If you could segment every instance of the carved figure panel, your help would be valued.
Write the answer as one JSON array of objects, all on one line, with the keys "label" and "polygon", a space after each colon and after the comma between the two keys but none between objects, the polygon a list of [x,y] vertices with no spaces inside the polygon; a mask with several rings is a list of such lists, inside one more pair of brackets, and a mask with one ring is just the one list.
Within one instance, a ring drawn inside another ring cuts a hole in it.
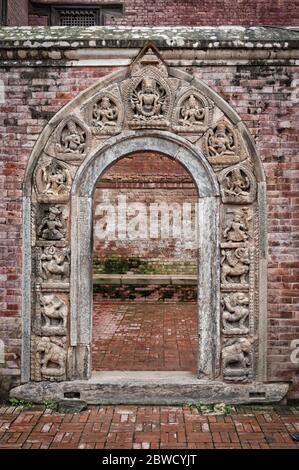
[{"label": "carved figure panel", "polygon": [[220,120],[214,127],[209,129],[205,134],[203,141],[203,146],[204,152],[211,164],[221,167],[237,163],[244,159],[244,153],[241,148],[240,142],[237,133],[231,124],[225,120]]},{"label": "carved figure panel", "polygon": [[246,208],[227,208],[225,215],[225,220],[223,221],[222,236],[222,240],[225,242],[229,242],[233,243],[240,242],[246,242],[252,237],[251,230],[251,226],[252,216],[249,208],[245,207]]},{"label": "carved figure panel", "polygon": [[34,349],[35,353],[34,362],[34,376],[35,380],[43,380],[58,381],[65,380],[66,376],[66,361],[65,338],[48,337],[44,336],[35,338],[35,345]]},{"label": "carved figure panel", "polygon": [[244,382],[248,381],[248,377],[251,371],[252,361],[252,345],[255,339],[242,337],[240,338],[227,340],[222,350],[222,355],[223,375],[225,380],[237,382]]},{"label": "carved figure panel", "polygon": [[124,86],[123,90],[126,106],[126,115],[129,127],[134,128],[164,128],[170,126],[170,117],[172,102],[172,93],[170,83],[158,74],[157,70],[153,66],[149,66],[142,70],[141,76],[132,79]]},{"label": "carved figure panel", "polygon": [[240,164],[233,167],[226,169],[219,173],[218,177],[219,179],[222,199],[224,203],[235,203],[239,204],[244,203],[251,203],[255,200],[256,192],[256,183],[255,179],[247,165]]},{"label": "carved figure panel", "polygon": [[41,278],[45,281],[49,282],[53,281],[68,282],[68,280],[70,269],[70,252],[69,248],[65,247],[55,247],[53,244],[52,246],[40,247],[38,253],[39,274]]},{"label": "carved figure panel", "polygon": [[60,123],[54,135],[54,148],[51,147],[51,141],[46,151],[50,155],[70,163],[79,164],[84,159],[88,152],[90,145],[90,135],[89,131],[81,121],[76,116],[72,116]]},{"label": "carved figure panel", "polygon": [[224,334],[247,334],[249,331],[248,325],[249,309],[249,298],[248,293],[242,292],[223,293],[222,300],[222,320],[223,330],[222,330]]},{"label": "carved figure panel", "polygon": [[69,193],[71,186],[72,182],[72,178],[70,170],[68,166],[64,163],[55,159],[47,159],[46,161],[42,162],[42,164],[38,166],[35,172],[35,188],[37,193],[43,196],[46,196],[50,198],[58,198],[65,195]]},{"label": "carved figure panel", "polygon": [[88,105],[85,112],[86,112],[87,121],[91,127],[93,135],[98,136],[112,135],[120,133],[123,122],[124,115],[122,102],[119,96],[118,88],[112,88],[112,91],[104,90],[91,101]]},{"label": "carved figure panel", "polygon": [[221,282],[224,286],[232,284],[232,285],[237,284],[244,286],[248,285],[249,281],[250,261],[250,252],[249,248],[245,247],[237,247],[239,248],[226,249],[222,249],[221,256]]},{"label": "carved figure panel", "polygon": [[37,227],[37,234],[39,239],[42,240],[54,241],[57,240],[65,240],[66,236],[66,223],[63,212],[62,207],[55,205],[47,207],[41,220]]},{"label": "carved figure panel", "polygon": [[67,316],[68,312],[68,307],[64,300],[59,295],[53,294],[45,294],[40,296],[40,300],[39,298],[41,313],[41,330],[43,335],[55,336],[56,335],[66,335]]},{"label": "carved figure panel", "polygon": [[174,129],[181,133],[191,133],[202,134],[207,128],[210,125],[212,117],[212,103],[197,90],[193,87],[189,87],[182,93],[181,93],[174,107],[173,118]]}]

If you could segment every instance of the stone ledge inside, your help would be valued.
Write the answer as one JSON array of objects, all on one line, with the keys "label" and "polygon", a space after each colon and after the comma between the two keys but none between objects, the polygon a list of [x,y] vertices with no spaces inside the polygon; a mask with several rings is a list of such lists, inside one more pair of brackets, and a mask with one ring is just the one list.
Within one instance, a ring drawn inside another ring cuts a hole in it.
[{"label": "stone ledge inside", "polygon": [[101,405],[133,404],[164,405],[177,405],[197,403],[210,404],[221,402],[231,404],[271,403],[279,402],[285,398],[289,387],[288,383],[264,383],[256,382],[245,384],[231,384],[218,381],[211,381],[199,379],[193,374],[189,372],[165,371],[161,372],[151,371],[147,372],[123,371],[96,372],[89,380],[79,380],[59,382],[29,382],[10,390],[10,398],[19,399],[41,403],[47,400],[59,401],[69,396],[74,396],[88,404]]}]

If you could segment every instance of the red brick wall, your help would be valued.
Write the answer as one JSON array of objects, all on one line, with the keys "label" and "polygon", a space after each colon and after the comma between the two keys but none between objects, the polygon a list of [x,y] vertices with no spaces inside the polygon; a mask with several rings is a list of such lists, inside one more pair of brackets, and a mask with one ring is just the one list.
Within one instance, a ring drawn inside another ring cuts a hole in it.
[{"label": "red brick wall", "polygon": [[[94,216],[94,256],[100,258],[115,255],[174,260],[195,261],[197,254],[196,249],[189,247],[171,233],[169,238],[154,238],[128,239],[122,240],[117,237],[115,241],[110,239],[100,240],[97,236],[97,223],[104,214],[96,210],[100,208],[99,204],[110,202],[116,208],[119,195],[125,196],[127,203],[143,203],[147,211],[146,225],[149,233],[150,223],[149,213],[151,204],[164,202],[170,205],[177,202],[181,208],[183,203],[191,203],[193,211],[192,224],[195,224],[194,216],[195,204],[197,200],[196,188],[188,172],[178,163],[162,155],[146,152],[142,154],[135,154],[123,158],[108,170],[99,182],[94,195],[94,211],[99,214]],[[172,217],[170,213],[170,225],[172,222]]]},{"label": "red brick wall", "polygon": [[[267,178],[268,192],[269,266],[268,272],[269,286],[269,343],[269,380],[291,380],[298,368],[290,363],[290,340],[299,338],[299,272],[298,249],[299,194],[298,190],[299,156],[298,122],[299,118],[298,95],[299,69],[291,66],[240,66],[207,66],[193,69],[194,74],[206,82],[235,108],[251,131],[263,160]],[[8,367],[12,367],[17,375],[20,361],[21,241],[21,186],[27,161],[33,146],[50,115],[58,110],[81,90],[96,82],[102,76],[109,73],[112,69],[96,67],[58,68],[54,67],[1,69],[0,76],[6,86],[6,102],[0,105],[0,261],[0,331],[6,342]]]},{"label": "red brick wall", "polygon": [[[287,0],[233,0],[154,0],[124,0],[118,2],[124,4],[124,16],[112,18],[106,24],[134,26],[152,26],[195,25],[199,26],[212,25],[276,25],[280,26],[287,25],[297,26],[299,21],[299,5],[297,0],[291,2]],[[26,0],[8,0],[15,5],[14,9],[19,15],[13,15],[12,21],[18,21],[10,24],[26,25],[27,21],[25,17],[25,6]],[[102,4],[117,3],[117,0],[101,0],[101,2],[89,0],[68,0],[63,2],[59,0],[40,0],[40,3],[71,3]],[[45,25],[45,16],[40,19],[30,16],[29,25]]]}]

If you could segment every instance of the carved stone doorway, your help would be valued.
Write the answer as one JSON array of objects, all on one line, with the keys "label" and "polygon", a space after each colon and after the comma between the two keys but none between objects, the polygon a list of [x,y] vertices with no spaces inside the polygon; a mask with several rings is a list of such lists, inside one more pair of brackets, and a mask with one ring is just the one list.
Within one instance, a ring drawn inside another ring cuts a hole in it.
[{"label": "carved stone doorway", "polygon": [[[23,314],[22,386],[12,391],[13,396],[33,399],[58,398],[73,390],[90,403],[137,402],[172,403],[186,401],[225,402],[276,401],[288,391],[286,384],[267,384],[267,294],[266,270],[267,264],[266,185],[261,162],[250,134],[235,111],[203,82],[184,72],[168,67],[152,45],[144,48],[129,68],[111,75],[87,90],[58,112],[45,128],[30,157],[24,183],[23,212]],[[138,378],[105,376],[92,378],[90,364],[92,303],[91,257],[92,197],[96,182],[110,165],[126,155],[142,151],[159,152],[180,162],[192,176],[198,192],[199,232],[198,311],[199,317],[198,377]]]}]

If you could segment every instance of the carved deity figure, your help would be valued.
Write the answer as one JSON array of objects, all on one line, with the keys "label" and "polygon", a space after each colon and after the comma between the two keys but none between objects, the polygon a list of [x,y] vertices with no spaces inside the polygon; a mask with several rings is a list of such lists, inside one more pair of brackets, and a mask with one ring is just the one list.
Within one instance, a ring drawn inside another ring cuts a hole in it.
[{"label": "carved deity figure", "polygon": [[243,170],[239,168],[235,168],[227,174],[223,182],[223,185],[225,193],[236,198],[240,196],[248,196],[250,191],[250,181],[248,177]]},{"label": "carved deity figure", "polygon": [[222,284],[233,283],[248,284],[248,277],[250,260],[249,257],[249,252],[248,248],[239,247],[241,248],[222,250],[221,269],[221,280]]},{"label": "carved deity figure", "polygon": [[38,228],[37,232],[40,237],[45,240],[59,240],[64,239],[66,234],[66,230],[63,225],[61,217],[62,213],[59,207],[53,206],[48,209],[47,215],[43,218],[41,223]]},{"label": "carved deity figure", "polygon": [[42,316],[44,323],[44,327],[49,329],[54,327],[55,328],[63,330],[65,333],[67,318],[67,306],[61,298],[56,295],[52,294],[47,294],[40,297],[40,302],[42,309]]},{"label": "carved deity figure", "polygon": [[37,344],[36,348],[36,352],[37,360],[40,366],[41,374],[43,378],[52,379],[63,376],[65,374],[66,364],[66,353],[63,346],[62,342],[53,338],[47,337],[41,337]]},{"label": "carved deity figure", "polygon": [[71,185],[71,177],[69,171],[63,166],[59,163],[53,160],[51,162],[41,168],[41,177],[44,188],[42,192],[44,194],[53,195],[57,195],[65,193],[70,189]]},{"label": "carved deity figure", "polygon": [[227,219],[226,225],[223,231],[223,239],[230,242],[245,242],[249,237],[248,231],[249,229],[248,223],[250,222],[251,218],[248,214],[248,209],[242,208],[244,209],[236,209],[232,211],[232,216],[228,221]]},{"label": "carved deity figure", "polygon": [[232,155],[234,155],[236,151],[235,139],[233,134],[225,124],[226,123],[219,123],[214,131],[210,129],[208,139],[208,151],[210,156],[213,157]]},{"label": "carved deity figure", "polygon": [[86,135],[84,130],[73,120],[69,120],[63,129],[61,133],[60,141],[60,152],[66,153],[83,154],[85,150],[86,144]]},{"label": "carved deity figure", "polygon": [[100,101],[94,104],[92,114],[92,125],[98,127],[103,128],[107,126],[116,126],[118,117],[118,112],[117,107],[113,104],[108,96],[103,96]]},{"label": "carved deity figure", "polygon": [[40,258],[41,262],[41,275],[44,280],[51,280],[52,278],[56,279],[57,277],[62,280],[64,276],[68,276],[69,272],[69,267],[70,263],[69,256],[69,248],[62,248],[60,249],[54,246],[49,246],[51,247],[46,247]]},{"label": "carved deity figure", "polygon": [[137,119],[150,119],[148,118],[157,119],[162,118],[166,102],[166,93],[164,89],[158,85],[155,79],[146,77],[142,80],[141,84],[134,90],[131,99],[131,103],[134,113],[135,113],[134,118]]},{"label": "carved deity figure", "polygon": [[241,333],[246,334],[250,330],[244,325],[249,315],[249,298],[247,293],[241,292],[233,292],[224,295],[222,301],[222,311],[223,333]]},{"label": "carved deity figure", "polygon": [[202,106],[200,102],[198,101],[194,95],[190,95],[190,97],[185,101],[183,106],[181,107],[180,112],[181,118],[179,122],[183,125],[192,126],[200,123],[204,120],[205,114],[205,110]]},{"label": "carved deity figure", "polygon": [[247,380],[250,366],[251,366],[251,358],[252,344],[254,340],[243,337],[228,341],[226,346],[222,350],[222,358],[224,378],[228,380],[241,381]]}]

